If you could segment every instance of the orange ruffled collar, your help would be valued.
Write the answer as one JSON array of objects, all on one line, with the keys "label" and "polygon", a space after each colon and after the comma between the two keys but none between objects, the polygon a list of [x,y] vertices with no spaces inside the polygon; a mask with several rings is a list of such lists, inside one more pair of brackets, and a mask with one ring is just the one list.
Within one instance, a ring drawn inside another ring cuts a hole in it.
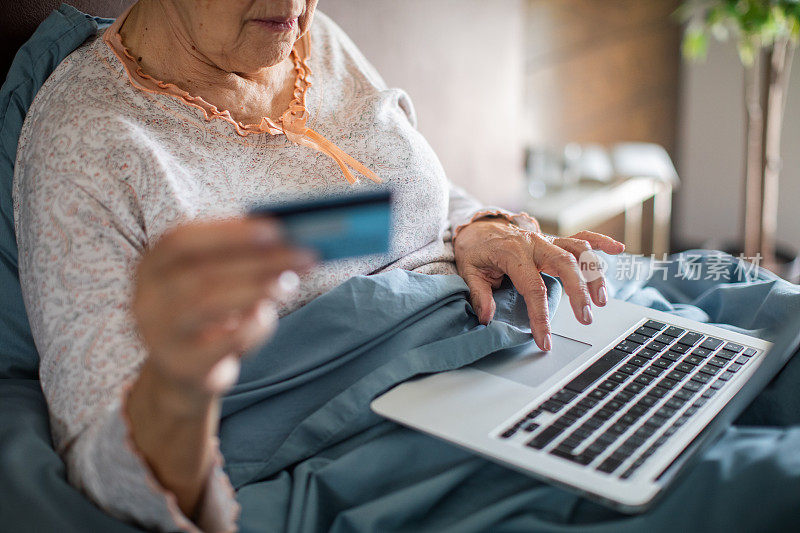
[{"label": "orange ruffled collar", "polygon": [[138,62],[124,45],[120,34],[120,30],[131,9],[131,7],[103,33],[103,40],[123,65],[131,84],[142,91],[174,97],[202,111],[206,121],[221,119],[233,125],[237,133],[242,136],[266,133],[273,135],[284,134],[290,141],[324,153],[330,157],[337,163],[348,182],[352,184],[357,181],[348,166],[377,183],[381,183],[381,179],[369,169],[317,132],[307,127],[309,115],[306,105],[306,94],[310,85],[311,70],[308,64],[310,56],[310,36],[308,31],[294,44],[291,54],[296,74],[292,100],[287,109],[276,122],[264,116],[258,124],[246,124],[236,121],[228,110],[221,110],[201,97],[192,95],[174,84],[158,80],[145,73]]}]

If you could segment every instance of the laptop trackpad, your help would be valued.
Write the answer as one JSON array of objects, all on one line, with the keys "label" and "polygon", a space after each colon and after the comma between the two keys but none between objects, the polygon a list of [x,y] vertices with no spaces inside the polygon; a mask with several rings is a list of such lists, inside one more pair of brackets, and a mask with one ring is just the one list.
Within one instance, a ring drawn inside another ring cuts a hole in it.
[{"label": "laptop trackpad", "polygon": [[519,347],[500,351],[485,357],[469,366],[482,371],[517,382],[530,387],[537,387],[576,358],[592,347],[589,344],[556,334],[552,334],[553,349],[548,353],[540,351],[533,341]]}]

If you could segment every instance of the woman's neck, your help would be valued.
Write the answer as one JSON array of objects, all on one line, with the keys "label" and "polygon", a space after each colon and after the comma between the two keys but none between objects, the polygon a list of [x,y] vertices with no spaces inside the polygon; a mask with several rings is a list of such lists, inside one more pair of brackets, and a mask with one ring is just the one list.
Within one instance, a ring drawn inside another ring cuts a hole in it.
[{"label": "woman's neck", "polygon": [[120,29],[123,44],[138,62],[145,73],[156,79],[174,84],[194,96],[199,96],[221,110],[227,109],[237,121],[248,124],[259,123],[262,117],[279,118],[291,102],[295,73],[291,58],[252,73],[227,72],[201,53],[184,27],[178,14],[165,3],[151,0],[141,0],[132,9]]}]

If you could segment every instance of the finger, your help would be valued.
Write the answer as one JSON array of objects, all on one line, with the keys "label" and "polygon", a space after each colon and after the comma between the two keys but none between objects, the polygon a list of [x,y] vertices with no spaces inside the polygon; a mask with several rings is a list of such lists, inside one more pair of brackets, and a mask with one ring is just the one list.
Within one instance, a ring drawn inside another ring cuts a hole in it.
[{"label": "finger", "polygon": [[599,250],[614,255],[618,254],[624,251],[626,245],[606,235],[590,231],[582,231],[571,236],[574,239],[584,240],[588,242],[594,250]]},{"label": "finger", "polygon": [[228,322],[211,324],[200,332],[197,342],[209,344],[213,343],[221,337],[232,337],[236,343],[237,354],[242,355],[264,341],[264,339],[271,335],[277,327],[278,317],[276,306],[270,301],[261,301]]},{"label": "finger", "polygon": [[238,218],[211,222],[194,222],[180,226],[170,231],[160,238],[153,247],[154,251],[150,266],[157,271],[167,269],[171,265],[202,260],[204,256],[219,257],[231,256],[237,253],[252,253],[256,250],[272,248],[282,243],[282,231],[280,225],[274,221],[262,218],[255,219]]},{"label": "finger", "polygon": [[553,243],[569,252],[577,259],[581,274],[587,284],[590,296],[593,302],[599,306],[604,306],[607,302],[607,291],[602,270],[602,264],[599,258],[592,250],[590,243],[584,240],[572,238],[556,238]]},{"label": "finger", "polygon": [[190,298],[212,287],[234,283],[249,284],[267,283],[286,271],[304,271],[313,260],[313,256],[302,250],[279,247],[267,257],[257,256],[219,257],[191,264],[186,264],[183,268],[170,270],[170,273],[158,277],[159,283],[170,297],[176,300]]},{"label": "finger", "polygon": [[571,253],[543,239],[533,248],[536,252],[535,262],[546,273],[559,277],[570,302],[575,317],[584,324],[591,324],[592,318],[588,290],[585,282],[580,273],[577,261]]},{"label": "finger", "polygon": [[280,275],[266,285],[259,283],[252,284],[232,283],[217,286],[188,301],[182,309],[178,309],[176,314],[177,328],[188,336],[196,335],[200,330],[207,328],[209,324],[218,323],[224,328],[234,329],[239,326],[235,323],[225,325],[226,321],[244,316],[257,305],[263,302],[286,297],[285,290],[279,282]]},{"label": "finger", "polygon": [[547,290],[543,279],[533,265],[527,265],[522,262],[517,262],[509,267],[507,273],[515,287],[525,300],[532,334],[537,345],[544,351],[549,351],[552,347],[552,341],[550,331],[550,325],[547,296]]},{"label": "finger", "polygon": [[493,319],[496,308],[496,305],[492,295],[492,281],[483,276],[479,270],[475,269],[467,274],[466,272],[463,277],[470,291],[470,301],[477,316],[480,324],[486,325]]}]

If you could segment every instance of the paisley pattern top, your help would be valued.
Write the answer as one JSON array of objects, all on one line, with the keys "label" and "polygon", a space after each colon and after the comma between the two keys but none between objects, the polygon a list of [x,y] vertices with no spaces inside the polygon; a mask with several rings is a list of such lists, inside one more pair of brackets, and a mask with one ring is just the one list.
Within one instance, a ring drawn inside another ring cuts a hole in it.
[{"label": "paisley pattern top", "polygon": [[[154,530],[226,531],[235,529],[238,506],[218,453],[217,465],[209,477],[199,511],[193,522],[181,513],[172,494],[160,486],[132,442],[122,406],[126,391],[147,355],[130,314],[132,271],[141,254],[169,228],[187,219],[241,215],[253,203],[311,199],[380,187],[366,178],[349,183],[337,161],[329,153],[294,141],[279,131],[249,132],[244,136],[231,121],[211,119],[205,110],[171,94],[140,89],[109,40],[91,38],[62,62],[40,90],[26,118],[19,144],[13,191],[21,286],[35,341],[41,358],[40,377],[50,412],[55,447],[65,460],[69,481],[110,514]],[[390,253],[323,263],[302,277],[298,295],[279,304],[283,316],[353,276],[401,268],[423,273],[456,273],[452,244],[453,230],[477,217],[495,213],[535,230],[531,217],[483,207],[448,180],[434,152],[417,129],[411,101],[403,91],[388,87],[347,36],[322,13],[317,12],[310,34],[306,64],[313,68],[313,81],[304,92],[305,126],[378,175],[393,191],[394,234]]]}]

